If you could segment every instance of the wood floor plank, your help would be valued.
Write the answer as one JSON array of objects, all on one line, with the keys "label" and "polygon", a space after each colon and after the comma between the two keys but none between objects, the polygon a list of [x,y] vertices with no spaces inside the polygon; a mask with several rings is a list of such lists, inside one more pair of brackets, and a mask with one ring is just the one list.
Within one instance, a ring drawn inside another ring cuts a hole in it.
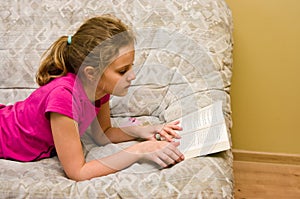
[{"label": "wood floor plank", "polygon": [[243,198],[248,199],[253,198],[258,199],[260,198],[265,199],[270,198],[275,199],[279,198],[290,199],[300,199],[300,165],[283,164],[265,163],[260,162],[238,161],[234,161],[235,191],[235,199],[241,199]]}]

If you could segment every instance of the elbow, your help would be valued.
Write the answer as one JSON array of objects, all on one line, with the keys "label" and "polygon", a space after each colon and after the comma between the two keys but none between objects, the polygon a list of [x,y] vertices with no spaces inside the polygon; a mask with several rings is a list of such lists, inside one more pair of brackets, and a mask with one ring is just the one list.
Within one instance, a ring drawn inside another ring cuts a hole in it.
[{"label": "elbow", "polygon": [[89,172],[85,171],[84,166],[84,164],[81,168],[73,169],[75,168],[71,169],[70,168],[68,169],[64,169],[64,171],[66,175],[66,177],[70,179],[71,180],[78,182],[80,181],[91,180],[89,179],[93,178],[93,174],[92,176]]},{"label": "elbow", "polygon": [[74,170],[66,171],[65,172],[68,178],[77,182],[82,181],[89,180],[93,178],[98,177],[104,176],[113,173],[114,173],[118,170],[114,170],[109,167],[107,167],[99,162],[99,160],[94,160],[87,163],[86,163],[79,169]]},{"label": "elbow", "polygon": [[92,179],[90,178],[85,177],[87,176],[80,175],[80,172],[76,173],[70,172],[65,172],[67,177],[71,180],[78,182],[88,180]]}]

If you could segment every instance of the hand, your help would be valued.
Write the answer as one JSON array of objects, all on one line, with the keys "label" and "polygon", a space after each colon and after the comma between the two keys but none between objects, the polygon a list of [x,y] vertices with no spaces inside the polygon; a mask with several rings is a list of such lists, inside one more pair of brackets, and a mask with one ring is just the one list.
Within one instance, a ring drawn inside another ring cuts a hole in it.
[{"label": "hand", "polygon": [[156,129],[153,136],[148,140],[155,140],[153,139],[160,140],[165,140],[171,142],[172,142],[174,138],[179,139],[182,137],[176,133],[176,131],[180,131],[183,129],[177,124],[181,123],[179,121],[175,121],[162,125],[157,125],[155,129]]},{"label": "hand", "polygon": [[162,167],[163,168],[173,165],[180,162],[184,159],[184,155],[178,150],[179,142],[175,142],[159,141],[161,142],[155,141],[146,141],[140,143],[136,145],[136,152],[140,154],[140,159],[144,159],[152,161],[156,163]]},{"label": "hand", "polygon": [[[175,132],[177,131],[181,131],[182,129],[179,125],[178,127],[179,121],[175,121],[165,124],[154,125],[136,126],[129,126],[121,127],[122,131],[129,135],[133,137],[140,138],[148,140],[165,140],[171,142],[172,142],[174,138],[178,139],[182,138]],[[157,139],[156,137],[158,134],[161,139]]]}]

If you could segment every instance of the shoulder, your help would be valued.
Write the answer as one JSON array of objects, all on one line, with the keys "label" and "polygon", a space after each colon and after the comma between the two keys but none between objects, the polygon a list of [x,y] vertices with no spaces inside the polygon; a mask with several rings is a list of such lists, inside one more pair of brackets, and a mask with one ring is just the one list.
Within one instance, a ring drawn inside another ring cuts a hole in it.
[{"label": "shoulder", "polygon": [[37,95],[62,95],[66,93],[73,93],[75,89],[76,81],[76,75],[71,73],[68,73],[67,75],[56,78],[51,81],[45,85],[41,86],[35,91],[39,94]]},{"label": "shoulder", "polygon": [[38,97],[39,96],[44,96],[46,101],[46,105],[58,105],[56,104],[62,105],[67,103],[71,103],[74,97],[74,94],[77,90],[75,85],[76,79],[76,75],[71,73],[68,73],[67,75],[60,77],[57,78],[45,85],[40,87],[37,92]]},{"label": "shoulder", "polygon": [[67,73],[65,76],[63,76],[53,79],[52,81],[45,85],[45,86],[60,87],[58,86],[63,87],[69,87],[73,88],[77,81],[79,81],[79,80],[75,74],[71,73]]}]

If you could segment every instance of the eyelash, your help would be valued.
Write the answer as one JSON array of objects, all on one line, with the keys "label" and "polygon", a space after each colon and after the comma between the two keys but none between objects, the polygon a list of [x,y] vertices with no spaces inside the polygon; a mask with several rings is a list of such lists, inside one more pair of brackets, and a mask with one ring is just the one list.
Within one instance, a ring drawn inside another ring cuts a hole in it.
[{"label": "eyelash", "polygon": [[118,72],[122,75],[126,73],[127,71],[128,70],[123,70]]},{"label": "eyelash", "polygon": [[[123,75],[128,71],[127,67],[126,69],[119,71],[119,74]],[[134,65],[133,63],[132,66]]]}]

